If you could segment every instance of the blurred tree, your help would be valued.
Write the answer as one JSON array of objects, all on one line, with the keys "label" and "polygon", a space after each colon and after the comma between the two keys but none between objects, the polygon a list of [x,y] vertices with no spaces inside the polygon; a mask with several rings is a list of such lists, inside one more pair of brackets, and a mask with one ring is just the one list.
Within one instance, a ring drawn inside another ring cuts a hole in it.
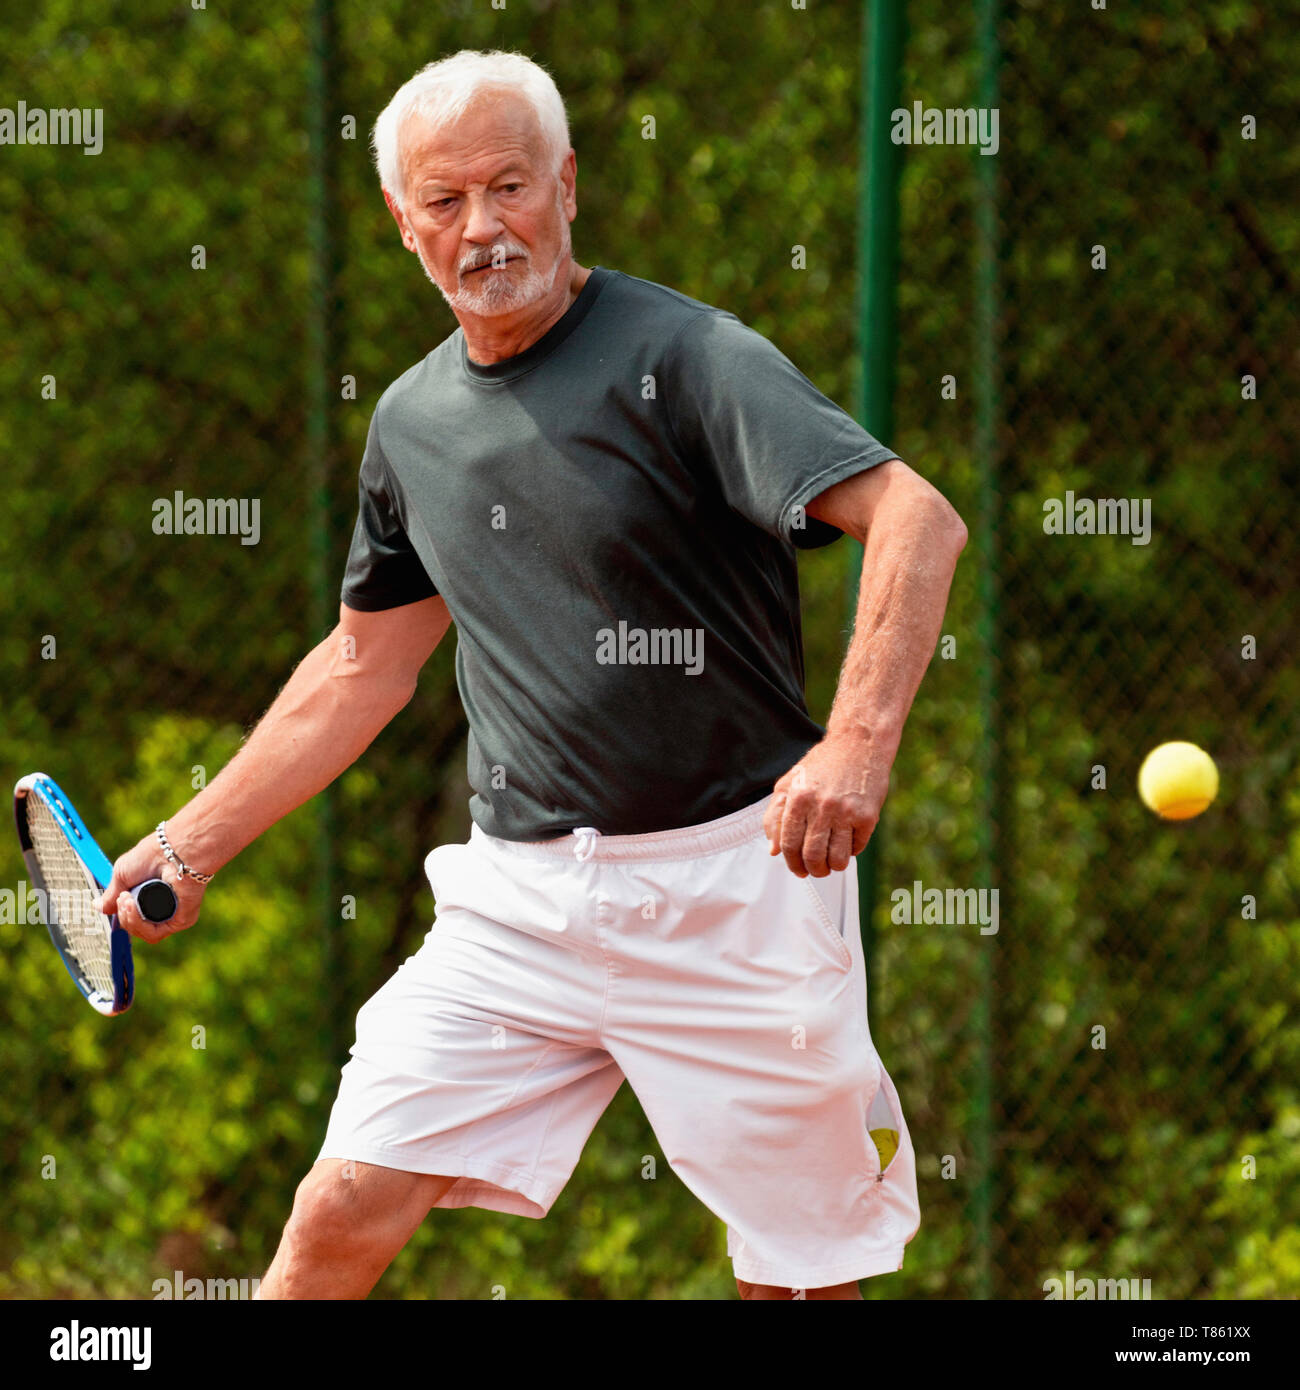
[{"label": "blurred tree", "polygon": [[[872,1031],[902,1092],[918,1152],[925,1217],[902,1274],[865,1285],[868,1296],[961,1297],[969,1293],[968,1146],[976,1056],[969,1021],[977,952],[996,951],[997,1293],[1033,1299],[1063,1269],[1152,1279],[1156,1297],[1276,1297],[1297,1289],[1296,906],[1300,829],[1294,624],[1296,402],[1279,385],[1295,356],[1296,146],[1282,137],[1300,78],[1294,9],[1235,0],[1202,13],[1162,0],[1139,10],[1020,6],[1002,24],[1003,409],[1008,768],[1012,789],[999,935],[891,922],[889,888],[975,882],[979,820],[973,566],[963,566],[947,626],[957,654],[934,661],[907,732],[888,803]],[[9,492],[0,538],[0,760],[14,775],[42,766],[125,846],[219,767],[319,633],[308,512],[308,0],[286,0],[270,14],[114,2],[90,20],[68,0],[47,0],[36,12],[0,15],[14,101],[104,108],[104,153],[6,146],[0,159],[0,440]],[[148,1296],[157,1277],[260,1275],[321,1135],[342,1059],[324,1003],[340,983],[349,1015],[420,941],[433,909],[419,869],[429,845],[468,832],[461,714],[449,645],[433,659],[416,700],[340,784],[336,877],[357,918],[319,921],[309,811],[274,829],[224,874],[199,931],[139,955],[141,1004],[111,1025],[76,1006],[58,962],[25,925],[0,921],[10,979],[0,1040],[1,1295]],[[424,62],[461,47],[514,47],[546,62],[567,97],[579,160],[578,259],[660,281],[731,310],[773,339],[833,399],[852,400],[858,23],[856,7],[518,3],[340,6],[339,101],[357,132],[339,131],[340,323],[332,421],[354,467],[376,399],[455,324],[398,240],[367,157],[367,128],[394,88]],[[616,1098],[549,1221],[456,1211],[431,1218],[378,1286],[393,1297],[674,1298],[734,1296],[721,1228],[672,1174],[628,1089]],[[904,162],[898,451],[971,514],[971,150],[916,145]],[[912,0],[904,93],[931,106],[969,106],[976,86],[969,18],[934,0]],[[1140,756],[1164,737],[1198,738],[1224,771],[1220,806],[1177,829],[1154,823],[1131,794]],[[835,547],[802,559],[810,708],[825,717],[844,645],[841,556]],[[1065,493],[1152,498],[1154,540],[1044,536],[1042,503]],[[175,493],[260,499],[261,543],[154,535],[152,502]],[[335,496],[334,558],[341,568],[355,499],[350,480]],[[342,982],[327,980],[329,936],[341,943]]]}]

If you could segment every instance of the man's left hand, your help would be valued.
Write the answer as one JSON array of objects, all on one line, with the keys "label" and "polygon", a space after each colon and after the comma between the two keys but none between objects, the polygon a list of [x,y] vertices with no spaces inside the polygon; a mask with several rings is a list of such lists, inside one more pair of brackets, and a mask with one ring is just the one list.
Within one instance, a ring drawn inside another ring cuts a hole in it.
[{"label": "man's left hand", "polygon": [[822,877],[843,869],[866,846],[876,826],[888,791],[891,758],[874,752],[860,739],[828,735],[775,784],[773,797],[764,819],[764,831],[771,844],[770,854],[783,854],[791,871],[799,877]]}]

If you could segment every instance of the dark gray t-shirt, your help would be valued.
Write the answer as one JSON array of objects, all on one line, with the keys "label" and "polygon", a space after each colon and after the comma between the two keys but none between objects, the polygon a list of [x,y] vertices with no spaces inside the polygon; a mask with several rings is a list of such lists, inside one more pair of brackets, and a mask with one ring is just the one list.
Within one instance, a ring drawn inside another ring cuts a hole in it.
[{"label": "dark gray t-shirt", "polygon": [[583,825],[611,834],[646,833],[711,820],[757,801],[824,733],[806,709],[795,547],[823,546],[841,534],[801,510],[830,485],[894,456],[814,387],[773,345],[729,314],[658,285],[597,266],[568,312],[537,343],[513,358],[483,367],[470,361],[459,329],[390,386],[374,411],[360,476],[360,509],[341,595],[346,606],[376,612],[442,594],[457,627],[457,681],[469,724],[468,766],[473,820],[487,833],[513,841],[555,838]]}]

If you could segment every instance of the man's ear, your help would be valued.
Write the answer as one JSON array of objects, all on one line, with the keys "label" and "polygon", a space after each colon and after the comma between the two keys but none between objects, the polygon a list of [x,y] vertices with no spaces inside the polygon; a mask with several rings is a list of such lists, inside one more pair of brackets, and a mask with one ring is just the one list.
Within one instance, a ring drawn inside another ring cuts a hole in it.
[{"label": "man's ear", "polygon": [[575,219],[577,212],[576,187],[576,151],[571,148],[561,166],[560,180],[563,191],[563,201],[566,214],[570,223]]},{"label": "man's ear", "polygon": [[404,214],[389,191],[384,188],[383,193],[387,205],[399,228],[403,244],[408,251],[415,252],[416,248],[416,242]]}]

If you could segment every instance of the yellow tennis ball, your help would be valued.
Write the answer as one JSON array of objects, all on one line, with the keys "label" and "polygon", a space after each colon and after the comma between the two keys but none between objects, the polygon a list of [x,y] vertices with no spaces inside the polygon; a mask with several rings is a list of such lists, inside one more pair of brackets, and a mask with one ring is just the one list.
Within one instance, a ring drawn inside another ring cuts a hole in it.
[{"label": "yellow tennis ball", "polygon": [[880,1169],[882,1174],[897,1151],[898,1145],[898,1132],[887,1128],[870,1129],[869,1133],[880,1155]]},{"label": "yellow tennis ball", "polygon": [[1203,812],[1215,799],[1220,784],[1216,764],[1205,751],[1190,742],[1175,741],[1160,745],[1148,754],[1139,771],[1138,786],[1142,801],[1162,818],[1173,820],[1189,819]]}]

